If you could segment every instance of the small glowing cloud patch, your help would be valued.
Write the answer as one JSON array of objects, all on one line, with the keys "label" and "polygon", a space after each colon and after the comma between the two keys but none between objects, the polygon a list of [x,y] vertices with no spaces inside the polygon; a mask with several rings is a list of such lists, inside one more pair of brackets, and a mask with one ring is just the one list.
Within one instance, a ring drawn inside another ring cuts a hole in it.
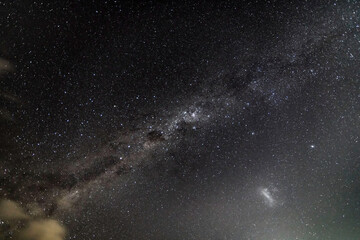
[{"label": "small glowing cloud patch", "polygon": [[270,207],[274,207],[276,205],[276,201],[273,195],[269,189],[267,188],[261,188],[260,190],[260,194],[263,198],[265,202],[266,205]]},{"label": "small glowing cloud patch", "polygon": [[[0,239],[32,240],[64,240],[66,236],[66,230],[59,221],[53,219],[41,217],[41,214],[33,213],[34,216],[28,215],[27,213],[20,205],[13,201],[4,199],[2,200],[0,199],[0,219],[1,224],[6,224],[10,228],[4,228],[0,229]],[[31,213],[35,208],[35,212],[38,211],[35,206],[31,206]]]},{"label": "small glowing cloud patch", "polygon": [[24,211],[19,205],[12,201],[8,200],[1,200],[0,203],[0,219],[4,220],[5,221],[20,220],[27,219],[30,217],[26,215]]}]

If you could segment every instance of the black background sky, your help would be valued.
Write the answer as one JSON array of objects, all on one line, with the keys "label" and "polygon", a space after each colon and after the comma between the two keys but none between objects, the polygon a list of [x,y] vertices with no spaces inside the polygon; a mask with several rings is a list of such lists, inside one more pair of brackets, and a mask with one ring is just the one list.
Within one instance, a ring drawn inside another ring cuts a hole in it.
[{"label": "black background sky", "polygon": [[[171,96],[191,94],[203,79],[208,77],[208,71],[220,61],[227,68],[234,68],[229,61],[244,42],[252,42],[251,61],[262,61],[257,54],[266,48],[265,39],[271,43],[281,29],[281,24],[286,22],[293,5],[283,5],[279,3],[253,3],[249,2],[209,4],[205,2],[195,3],[153,3],[149,2],[140,4],[107,2],[74,2],[70,1],[52,2],[15,1],[10,4],[3,4],[2,47],[18,69],[8,82],[3,83],[5,88],[22,96],[28,105],[25,116],[30,116],[32,125],[27,132],[40,138],[48,137],[49,132],[58,133],[64,137],[71,136],[79,127],[86,128],[88,124],[116,124],[116,116],[123,115],[127,116],[139,111],[138,107],[148,103],[152,107],[160,100]],[[300,10],[307,11],[314,6],[308,4]]]}]

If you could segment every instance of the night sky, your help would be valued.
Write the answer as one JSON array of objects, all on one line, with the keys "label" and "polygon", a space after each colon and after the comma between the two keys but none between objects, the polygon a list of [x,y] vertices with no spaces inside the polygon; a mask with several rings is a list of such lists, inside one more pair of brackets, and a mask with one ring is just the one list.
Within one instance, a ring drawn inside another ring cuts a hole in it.
[{"label": "night sky", "polygon": [[182,240],[202,239],[225,240],[359,240],[360,234],[360,2],[355,0],[323,1],[205,1],[183,2],[163,1],[47,1],[0,1],[0,239],[35,240],[91,239]]}]

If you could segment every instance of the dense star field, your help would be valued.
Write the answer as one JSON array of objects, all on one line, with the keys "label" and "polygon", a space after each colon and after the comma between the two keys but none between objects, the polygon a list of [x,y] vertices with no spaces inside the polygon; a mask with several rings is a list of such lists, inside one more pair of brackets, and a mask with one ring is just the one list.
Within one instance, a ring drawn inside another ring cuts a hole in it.
[{"label": "dense star field", "polygon": [[355,0],[320,1],[228,1],[219,3],[200,1],[188,2],[156,1],[36,1],[0,1],[0,239],[42,240],[83,239],[153,239],[296,240],[360,240],[360,2]]}]

